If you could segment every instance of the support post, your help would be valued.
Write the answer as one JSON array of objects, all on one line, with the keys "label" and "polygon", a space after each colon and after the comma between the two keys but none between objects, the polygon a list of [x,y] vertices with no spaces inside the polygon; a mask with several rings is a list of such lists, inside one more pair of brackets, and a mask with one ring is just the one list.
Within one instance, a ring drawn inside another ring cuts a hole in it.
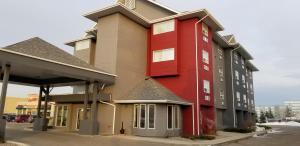
[{"label": "support post", "polygon": [[41,116],[41,105],[42,101],[43,89],[44,89],[43,86],[40,86],[39,96],[37,110],[37,117],[40,118]]},{"label": "support post", "polygon": [[[41,86],[40,89],[38,108],[37,115],[38,113],[38,115],[34,122],[33,126],[33,130],[36,131],[47,131],[48,126],[47,111],[48,104],[48,100],[47,98],[49,97],[50,91],[50,86],[47,86],[45,90],[43,86]],[[44,98],[44,106],[43,117],[41,117],[41,112],[40,112],[43,92],[44,92],[45,97]]]},{"label": "support post", "polygon": [[79,134],[86,135],[98,135],[99,131],[99,125],[97,119],[98,103],[97,104],[98,87],[98,82],[94,82],[93,87],[92,99],[91,114],[91,119],[82,120],[80,123],[80,125]]},{"label": "support post", "polygon": [[8,83],[9,79],[10,69],[10,65],[6,65],[4,68],[4,73],[2,83],[2,87],[0,101],[0,143],[3,143],[5,140],[5,134],[6,124],[6,120],[2,118],[4,111],[6,96]]},{"label": "support post", "polygon": [[83,120],[87,120],[88,119],[87,112],[88,105],[89,95],[89,85],[90,85],[88,81],[85,86],[85,93],[84,104],[83,119]]}]

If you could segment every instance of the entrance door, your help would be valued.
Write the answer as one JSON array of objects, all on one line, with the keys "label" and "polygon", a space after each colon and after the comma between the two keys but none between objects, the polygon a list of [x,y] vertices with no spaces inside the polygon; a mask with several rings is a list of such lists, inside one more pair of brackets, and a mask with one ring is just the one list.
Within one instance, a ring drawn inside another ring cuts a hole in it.
[{"label": "entrance door", "polygon": [[[77,110],[77,114],[76,127],[75,126],[76,130],[79,130],[80,126],[80,121],[83,120],[83,115],[84,117],[83,112],[84,114],[84,109],[82,108],[78,108]],[[91,111],[89,107],[87,110],[87,117],[89,120],[90,116],[90,111]]]},{"label": "entrance door", "polygon": [[58,105],[56,109],[56,115],[55,126],[58,127],[65,127],[67,126],[67,122],[68,106],[66,105]]}]

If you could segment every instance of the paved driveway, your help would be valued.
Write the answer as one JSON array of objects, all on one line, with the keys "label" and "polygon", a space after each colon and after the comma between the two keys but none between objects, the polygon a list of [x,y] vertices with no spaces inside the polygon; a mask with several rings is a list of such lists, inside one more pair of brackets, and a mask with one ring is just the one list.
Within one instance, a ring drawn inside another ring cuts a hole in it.
[{"label": "paved driveway", "polygon": [[275,130],[275,132],[262,137],[258,137],[245,140],[238,141],[238,142],[226,145],[223,146],[300,146],[300,127],[296,127],[278,126],[273,126],[273,130]]}]

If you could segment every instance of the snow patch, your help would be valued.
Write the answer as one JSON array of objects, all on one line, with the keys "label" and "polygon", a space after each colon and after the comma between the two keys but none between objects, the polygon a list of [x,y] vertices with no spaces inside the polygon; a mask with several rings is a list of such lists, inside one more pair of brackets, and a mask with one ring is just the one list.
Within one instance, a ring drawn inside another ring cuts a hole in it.
[{"label": "snow patch", "polygon": [[292,121],[288,122],[276,122],[264,123],[260,125],[268,125],[273,126],[271,125],[278,126],[291,126],[300,127],[300,123]]}]

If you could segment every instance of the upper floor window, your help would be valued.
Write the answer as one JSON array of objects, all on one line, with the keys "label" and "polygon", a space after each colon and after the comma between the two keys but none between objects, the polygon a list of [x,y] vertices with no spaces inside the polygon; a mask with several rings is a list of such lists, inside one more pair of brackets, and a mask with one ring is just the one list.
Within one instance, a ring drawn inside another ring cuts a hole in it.
[{"label": "upper floor window", "polygon": [[234,53],[234,60],[237,65],[238,63],[238,58],[239,58],[237,53],[235,51]]},{"label": "upper floor window", "polygon": [[220,90],[220,97],[223,101],[225,99],[224,96],[224,90]]},{"label": "upper floor window", "polygon": [[204,63],[209,64],[209,53],[207,51],[203,50],[202,53],[203,51],[202,55],[203,53],[203,61]]},{"label": "upper floor window", "polygon": [[155,35],[163,33],[170,32],[175,30],[175,21],[174,19],[172,20],[166,21],[154,24],[153,27],[153,35]]},{"label": "upper floor window", "polygon": [[204,36],[208,37],[209,33],[209,29],[207,25],[204,23],[202,23],[202,32]]},{"label": "upper floor window", "polygon": [[224,72],[222,67],[220,67],[219,70],[220,77],[224,77]]},{"label": "upper floor window", "polygon": [[235,79],[238,80],[239,80],[239,73],[236,69],[235,74]]},{"label": "upper floor window", "polygon": [[245,61],[243,57],[241,57],[241,62],[243,70],[245,67]]},{"label": "upper floor window", "polygon": [[242,77],[242,81],[244,85],[246,82],[245,76],[243,74]]},{"label": "upper floor window", "polygon": [[203,81],[204,87],[203,85],[204,89],[204,93],[205,93],[209,94],[210,92],[210,82],[206,80]]},{"label": "upper floor window", "polygon": [[237,102],[240,102],[241,101],[240,92],[236,92],[236,96]]},{"label": "upper floor window", "polygon": [[130,9],[135,9],[136,5],[135,0],[125,0],[125,6],[126,6]]},{"label": "upper floor window", "polygon": [[89,49],[91,44],[91,42],[88,38],[88,40],[84,40],[76,42],[75,46],[75,50],[77,51],[87,49]]},{"label": "upper floor window", "polygon": [[157,62],[170,61],[175,59],[175,49],[173,48],[168,48],[170,49],[157,50],[153,51],[153,62]]},{"label": "upper floor window", "polygon": [[223,51],[220,49],[218,49],[219,57],[219,59],[223,59]]},{"label": "upper floor window", "polygon": [[243,97],[244,103],[247,103],[247,97],[244,93]]}]

